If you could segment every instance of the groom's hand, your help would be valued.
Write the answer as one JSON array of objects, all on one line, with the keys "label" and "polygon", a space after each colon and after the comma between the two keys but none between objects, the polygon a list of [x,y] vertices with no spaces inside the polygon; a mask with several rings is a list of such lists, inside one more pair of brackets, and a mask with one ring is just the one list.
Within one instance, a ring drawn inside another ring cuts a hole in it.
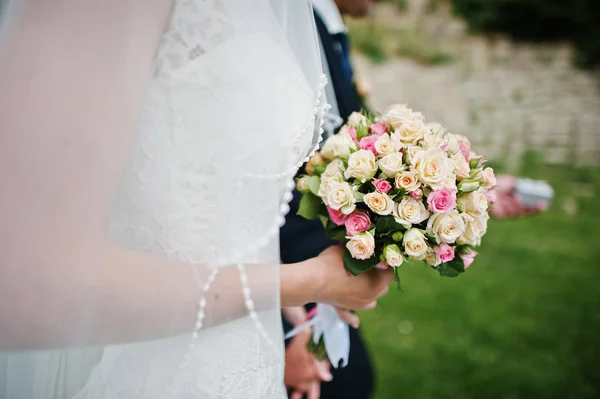
[{"label": "groom's hand", "polygon": [[311,337],[311,331],[308,329],[301,332],[294,337],[286,349],[285,356],[285,375],[284,380],[286,387],[292,391],[290,399],[300,399],[305,395],[310,399],[319,399],[320,393],[320,385],[321,381],[331,381],[333,377],[329,371],[329,364],[325,361],[320,363],[307,349],[308,342]]}]

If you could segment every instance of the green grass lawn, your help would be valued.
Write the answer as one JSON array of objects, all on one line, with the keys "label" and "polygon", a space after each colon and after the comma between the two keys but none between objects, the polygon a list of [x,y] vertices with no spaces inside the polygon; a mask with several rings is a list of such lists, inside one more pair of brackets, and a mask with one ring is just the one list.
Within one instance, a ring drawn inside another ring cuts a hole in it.
[{"label": "green grass lawn", "polygon": [[393,290],[380,301],[376,310],[361,314],[364,335],[370,347],[377,374],[376,399],[475,398],[600,398],[600,169],[540,165],[531,154],[525,161],[522,175],[549,180],[557,194],[550,210],[544,214],[519,220],[491,221],[479,256],[467,272],[454,279],[445,278],[419,264],[402,265],[403,294]]}]

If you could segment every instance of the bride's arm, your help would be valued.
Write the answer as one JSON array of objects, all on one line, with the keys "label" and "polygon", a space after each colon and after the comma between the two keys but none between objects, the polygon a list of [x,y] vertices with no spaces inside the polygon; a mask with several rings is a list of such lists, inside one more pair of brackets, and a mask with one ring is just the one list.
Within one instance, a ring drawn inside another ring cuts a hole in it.
[{"label": "bride's arm", "polygon": [[[19,15],[0,40],[0,350],[11,350],[87,344],[99,344],[158,338],[193,331],[202,287],[210,273],[203,265],[189,265],[125,250],[110,243],[106,238],[114,191],[129,154],[137,117],[151,73],[151,62],[167,22],[171,5],[169,0],[58,0],[51,2],[40,0],[22,0]],[[327,275],[327,270],[341,270],[341,256],[335,255],[305,262],[301,267],[286,266],[281,269],[282,305],[293,306],[316,300],[349,306],[363,305],[378,292],[383,278],[350,279],[346,276]],[[208,326],[246,315],[238,272],[234,267],[220,270],[207,299]],[[260,286],[277,284],[280,276],[262,273],[259,265],[248,269],[256,309],[273,308],[271,295],[261,296]],[[354,287],[354,291],[333,289],[322,282],[334,277],[349,280],[337,282],[340,287]],[[354,296],[362,288],[368,294]]]}]

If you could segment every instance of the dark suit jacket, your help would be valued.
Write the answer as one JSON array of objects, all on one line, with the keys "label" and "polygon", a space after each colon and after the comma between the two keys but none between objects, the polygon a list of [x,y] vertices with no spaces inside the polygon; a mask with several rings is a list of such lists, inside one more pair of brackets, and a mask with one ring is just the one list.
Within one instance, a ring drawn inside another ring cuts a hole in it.
[{"label": "dark suit jacket", "polygon": [[[286,218],[286,222],[280,232],[280,250],[283,263],[297,263],[316,256],[328,247],[337,243],[325,237],[324,228],[319,220],[307,220],[297,215],[300,198],[299,192],[294,192],[294,197],[290,204],[290,211]],[[334,377],[332,382],[322,384],[321,399],[366,399],[371,395],[373,388],[373,370],[364,344],[358,331],[351,328],[350,338],[351,342],[350,359],[347,367],[338,369],[331,369]],[[357,93],[353,82],[348,80],[344,74],[340,56],[336,48],[336,43],[329,33],[320,17],[315,13],[315,21],[329,67],[330,76],[338,105],[340,115],[345,121],[352,112],[360,110],[363,106]]]}]

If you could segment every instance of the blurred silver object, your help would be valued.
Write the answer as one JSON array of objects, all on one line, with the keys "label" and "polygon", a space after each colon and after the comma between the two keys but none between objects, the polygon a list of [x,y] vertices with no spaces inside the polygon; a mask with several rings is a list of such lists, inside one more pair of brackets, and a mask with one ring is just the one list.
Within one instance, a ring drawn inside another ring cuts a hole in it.
[{"label": "blurred silver object", "polygon": [[522,200],[526,207],[532,207],[542,203],[548,205],[554,197],[554,190],[546,181],[540,180],[536,180],[525,178],[516,178],[515,190]]}]

